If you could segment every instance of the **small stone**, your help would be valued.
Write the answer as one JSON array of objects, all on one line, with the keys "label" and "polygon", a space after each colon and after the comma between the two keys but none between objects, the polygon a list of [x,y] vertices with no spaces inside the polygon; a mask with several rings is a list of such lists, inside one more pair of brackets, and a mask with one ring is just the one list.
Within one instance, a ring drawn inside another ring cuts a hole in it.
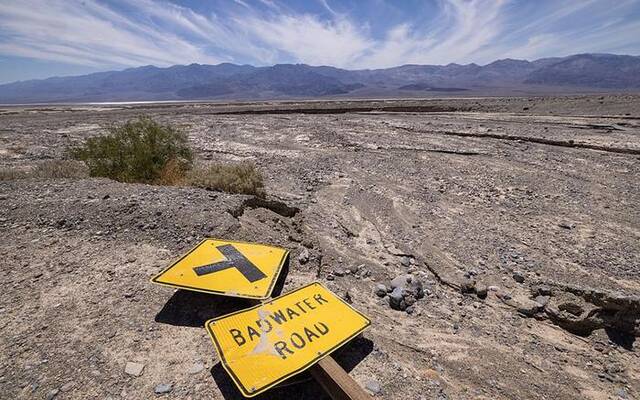
[{"label": "small stone", "polygon": [[559,227],[565,229],[572,229],[576,226],[575,225],[567,222],[562,222],[558,224]]},{"label": "small stone", "polygon": [[307,263],[309,259],[309,252],[306,248],[302,250],[302,252],[297,256],[298,263],[302,265]]},{"label": "small stone", "polygon": [[165,394],[171,392],[173,388],[173,384],[169,384],[163,383],[155,386],[154,391],[157,394]]},{"label": "small stone", "polygon": [[547,285],[542,285],[537,288],[537,294],[544,296],[550,296],[552,293],[552,288]]},{"label": "small stone", "polygon": [[411,258],[406,256],[403,256],[400,261],[402,266],[406,268],[408,268],[411,264]]},{"label": "small stone", "polygon": [[460,283],[460,291],[464,294],[469,293],[473,293],[475,290],[475,281],[471,279],[465,278]]},{"label": "small stone", "polygon": [[52,400],[58,395],[59,391],[58,389],[53,389],[48,392],[45,397],[46,400]]},{"label": "small stone", "polygon": [[343,277],[345,275],[345,271],[341,269],[335,269],[333,272],[334,275],[339,277]]},{"label": "small stone", "polygon": [[203,363],[199,362],[195,362],[191,367],[188,372],[190,373],[188,374],[197,374],[204,370],[205,367]]},{"label": "small stone", "polygon": [[396,277],[390,282],[390,284],[392,289],[401,288],[402,288],[406,287],[408,282],[410,282],[412,278],[411,275],[401,275]]},{"label": "small stone", "polygon": [[370,380],[365,383],[365,389],[369,391],[371,394],[376,395],[380,393],[381,391],[381,386],[379,382],[375,380]]},{"label": "small stone", "polygon": [[403,293],[403,289],[399,287],[395,287],[389,295],[389,304],[391,308],[396,310],[403,311],[407,308],[407,304],[405,303]]},{"label": "small stone", "polygon": [[374,293],[379,297],[385,297],[387,293],[387,287],[383,284],[377,284],[375,288]]},{"label": "small stone", "polygon": [[546,306],[549,300],[549,297],[547,296],[538,296],[535,298],[535,302],[539,304],[542,307]]},{"label": "small stone", "polygon": [[145,365],[140,363],[131,362],[127,362],[126,366],[125,367],[125,373],[137,377],[142,375]]},{"label": "small stone", "polygon": [[65,384],[59,389],[63,392],[67,392],[71,390],[74,386],[74,384],[73,382],[69,382]]},{"label": "small stone", "polygon": [[515,271],[512,276],[515,282],[516,281],[518,283],[522,283],[526,280],[525,279],[524,275],[521,272]]},{"label": "small stone", "polygon": [[326,278],[328,281],[332,281],[335,280],[335,276],[331,273],[329,273]]},{"label": "small stone", "polygon": [[488,289],[486,285],[478,283],[476,283],[475,288],[476,296],[477,294],[478,298],[484,299],[486,298],[488,293]]},{"label": "small stone", "polygon": [[624,388],[620,388],[616,390],[616,394],[620,399],[624,399],[624,400],[628,399],[628,396],[626,391]]}]

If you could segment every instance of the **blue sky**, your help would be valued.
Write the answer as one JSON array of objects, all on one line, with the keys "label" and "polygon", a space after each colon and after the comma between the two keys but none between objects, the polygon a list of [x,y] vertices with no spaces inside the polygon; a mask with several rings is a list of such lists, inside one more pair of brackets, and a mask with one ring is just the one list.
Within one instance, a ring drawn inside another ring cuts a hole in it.
[{"label": "blue sky", "polygon": [[177,64],[230,62],[242,64],[267,65],[278,63],[305,63],[315,65],[330,65],[350,69],[387,67],[404,64],[486,63],[503,58],[533,59],[587,52],[603,52],[640,55],[640,0],[280,0],[217,0],[201,1],[109,0],[0,0],[0,83],[59,75],[72,75],[151,64],[161,66]]}]

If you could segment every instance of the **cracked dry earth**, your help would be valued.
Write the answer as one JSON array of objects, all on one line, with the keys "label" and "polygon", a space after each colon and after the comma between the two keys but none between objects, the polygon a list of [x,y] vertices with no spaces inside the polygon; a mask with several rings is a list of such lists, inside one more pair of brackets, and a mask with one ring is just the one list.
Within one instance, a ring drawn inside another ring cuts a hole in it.
[{"label": "cracked dry earth", "polygon": [[[148,279],[204,237],[257,241],[286,247],[292,251],[283,292],[318,279],[372,319],[372,327],[335,356],[358,382],[382,399],[629,399],[640,397],[640,298],[640,97],[624,95],[540,98],[441,99],[420,101],[154,105],[89,107],[16,107],[0,109],[0,163],[6,168],[27,168],[44,159],[63,157],[65,147],[102,132],[104,127],[143,113],[186,129],[200,162],[251,160],[264,172],[269,201],[190,188],[124,184],[102,179],[58,180],[9,180],[0,182],[0,255],[2,259],[0,306],[0,397],[10,399],[146,399],[153,398],[228,399],[241,398],[224,372],[202,325],[206,319],[245,307],[242,302],[153,286]],[[388,296],[378,297],[375,287],[405,273],[422,282],[425,295],[405,311],[391,309]],[[268,391],[262,398],[324,398],[317,384],[303,374],[288,385]],[[139,377],[125,372],[128,361],[144,365]],[[172,385],[168,394],[153,394],[158,384]]]}]

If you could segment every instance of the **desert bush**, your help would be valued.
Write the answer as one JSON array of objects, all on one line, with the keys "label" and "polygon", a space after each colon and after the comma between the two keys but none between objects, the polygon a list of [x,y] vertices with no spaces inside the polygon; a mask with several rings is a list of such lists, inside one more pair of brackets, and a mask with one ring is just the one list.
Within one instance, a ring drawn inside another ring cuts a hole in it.
[{"label": "desert bush", "polygon": [[82,162],[74,160],[48,160],[39,163],[30,173],[29,176],[37,179],[62,179],[66,178],[75,179],[81,179],[89,176],[89,172],[87,166]]},{"label": "desert bush", "polygon": [[213,190],[231,193],[254,195],[262,197],[265,195],[263,179],[262,175],[252,163],[244,162],[236,164],[228,164],[216,163],[194,169],[187,174],[187,183],[192,186]]},{"label": "desert bush", "polygon": [[173,174],[183,174],[192,166],[192,152],[188,145],[187,135],[170,125],[164,125],[145,117],[141,117],[135,120],[131,120],[122,125],[109,128],[106,135],[87,139],[83,145],[70,151],[73,158],[84,161],[88,167],[91,176],[105,177],[123,182],[161,183],[163,177],[163,171],[170,167]]}]

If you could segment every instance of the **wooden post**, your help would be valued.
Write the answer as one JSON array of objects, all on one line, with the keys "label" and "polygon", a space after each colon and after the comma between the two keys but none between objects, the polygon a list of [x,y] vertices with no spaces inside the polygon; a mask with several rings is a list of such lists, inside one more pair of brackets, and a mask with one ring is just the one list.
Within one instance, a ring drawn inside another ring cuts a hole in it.
[{"label": "wooden post", "polygon": [[310,373],[329,395],[334,400],[372,400],[372,398],[363,388],[359,386],[343,368],[329,355],[318,362],[310,368]]}]

